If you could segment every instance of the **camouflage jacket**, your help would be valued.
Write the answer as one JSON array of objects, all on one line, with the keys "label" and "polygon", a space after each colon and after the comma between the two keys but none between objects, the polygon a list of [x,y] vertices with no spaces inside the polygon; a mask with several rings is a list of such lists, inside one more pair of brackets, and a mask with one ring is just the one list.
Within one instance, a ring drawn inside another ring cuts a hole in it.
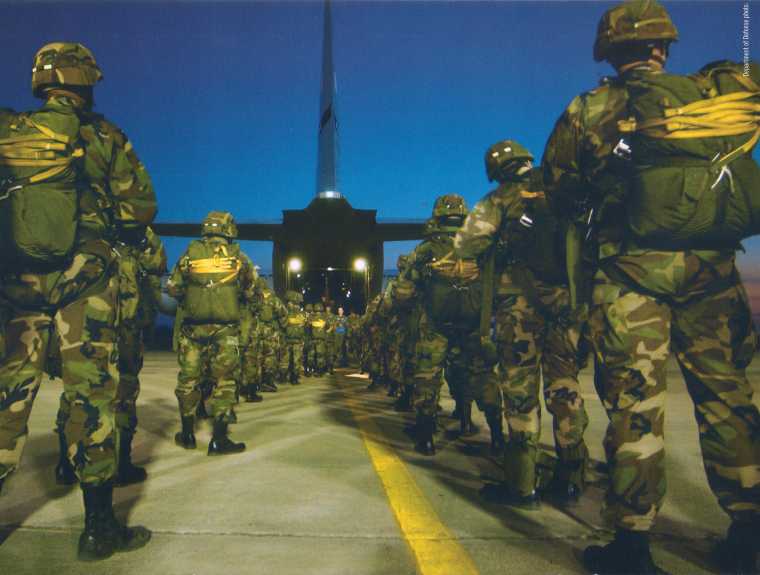
[{"label": "camouflage jacket", "polygon": [[[590,222],[592,227],[590,236],[595,242],[586,244],[586,258],[594,260],[601,260],[624,253],[639,254],[650,251],[637,248],[626,235],[626,210],[627,192],[633,176],[630,158],[630,147],[618,128],[618,121],[628,118],[628,97],[626,82],[641,72],[649,72],[647,67],[631,69],[619,77],[604,80],[599,87],[574,98],[557,122],[545,148],[542,165],[547,198],[557,215],[583,224]],[[703,260],[715,262],[726,257],[726,251],[702,251],[693,251]]]},{"label": "camouflage jacket", "polygon": [[595,255],[600,259],[618,254],[622,251],[625,216],[623,208],[630,172],[617,122],[628,115],[628,97],[623,77],[604,81],[598,88],[574,98],[557,122],[547,143],[543,157],[545,192],[555,212],[578,221],[587,221],[592,207],[594,211],[592,215],[598,250]]},{"label": "camouflage jacket", "polygon": [[157,210],[156,198],[149,175],[138,158],[130,142],[121,130],[102,116],[91,112],[82,112],[80,116],[82,123],[80,135],[85,145],[84,171],[91,187],[83,194],[80,207],[80,234],[85,240],[94,237],[105,237],[112,234],[114,226],[123,230],[128,230],[148,225],[152,222]]}]

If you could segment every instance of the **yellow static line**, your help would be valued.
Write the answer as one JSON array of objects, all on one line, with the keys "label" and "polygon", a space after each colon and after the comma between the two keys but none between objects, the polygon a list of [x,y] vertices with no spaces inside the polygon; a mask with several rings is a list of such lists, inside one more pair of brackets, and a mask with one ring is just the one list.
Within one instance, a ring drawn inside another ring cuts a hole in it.
[{"label": "yellow static line", "polygon": [[405,539],[414,553],[420,575],[478,575],[479,571],[468,553],[441,521],[404,464],[392,448],[382,441],[382,432],[377,424],[358,409],[356,401],[345,388],[348,405],[358,426],[373,465],[381,481],[392,509]]}]

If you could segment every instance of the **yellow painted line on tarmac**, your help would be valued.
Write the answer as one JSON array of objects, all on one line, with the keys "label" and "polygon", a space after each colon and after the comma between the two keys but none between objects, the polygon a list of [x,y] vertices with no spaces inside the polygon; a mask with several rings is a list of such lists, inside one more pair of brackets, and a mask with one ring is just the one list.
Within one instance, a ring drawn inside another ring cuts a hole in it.
[{"label": "yellow painted line on tarmac", "polygon": [[398,524],[415,557],[420,575],[478,575],[479,571],[469,554],[442,522],[417,484],[404,463],[390,446],[384,441],[382,432],[378,425],[359,408],[356,398],[351,395],[351,391],[343,387],[350,408],[356,421],[373,465],[381,481]]}]

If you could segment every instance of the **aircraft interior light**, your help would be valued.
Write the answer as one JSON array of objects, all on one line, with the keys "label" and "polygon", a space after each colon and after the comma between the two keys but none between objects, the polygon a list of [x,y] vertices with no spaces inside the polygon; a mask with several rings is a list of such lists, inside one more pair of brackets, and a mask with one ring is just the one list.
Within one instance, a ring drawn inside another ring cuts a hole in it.
[{"label": "aircraft interior light", "polygon": [[297,272],[301,271],[302,267],[302,261],[298,258],[291,258],[288,262],[288,269],[293,272]]},{"label": "aircraft interior light", "polygon": [[355,271],[365,271],[367,268],[367,260],[364,258],[356,258],[358,259],[354,260],[353,266]]}]

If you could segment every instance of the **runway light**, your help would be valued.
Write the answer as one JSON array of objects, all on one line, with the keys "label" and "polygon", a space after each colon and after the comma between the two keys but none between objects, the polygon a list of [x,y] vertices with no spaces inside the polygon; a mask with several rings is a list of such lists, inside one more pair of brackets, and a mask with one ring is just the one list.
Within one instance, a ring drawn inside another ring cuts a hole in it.
[{"label": "runway light", "polygon": [[298,258],[293,258],[289,260],[288,265],[288,269],[293,272],[297,272],[301,271],[302,267],[302,261]]},{"label": "runway light", "polygon": [[356,258],[358,259],[354,260],[353,266],[355,271],[365,271],[367,268],[367,260],[363,258]]}]

